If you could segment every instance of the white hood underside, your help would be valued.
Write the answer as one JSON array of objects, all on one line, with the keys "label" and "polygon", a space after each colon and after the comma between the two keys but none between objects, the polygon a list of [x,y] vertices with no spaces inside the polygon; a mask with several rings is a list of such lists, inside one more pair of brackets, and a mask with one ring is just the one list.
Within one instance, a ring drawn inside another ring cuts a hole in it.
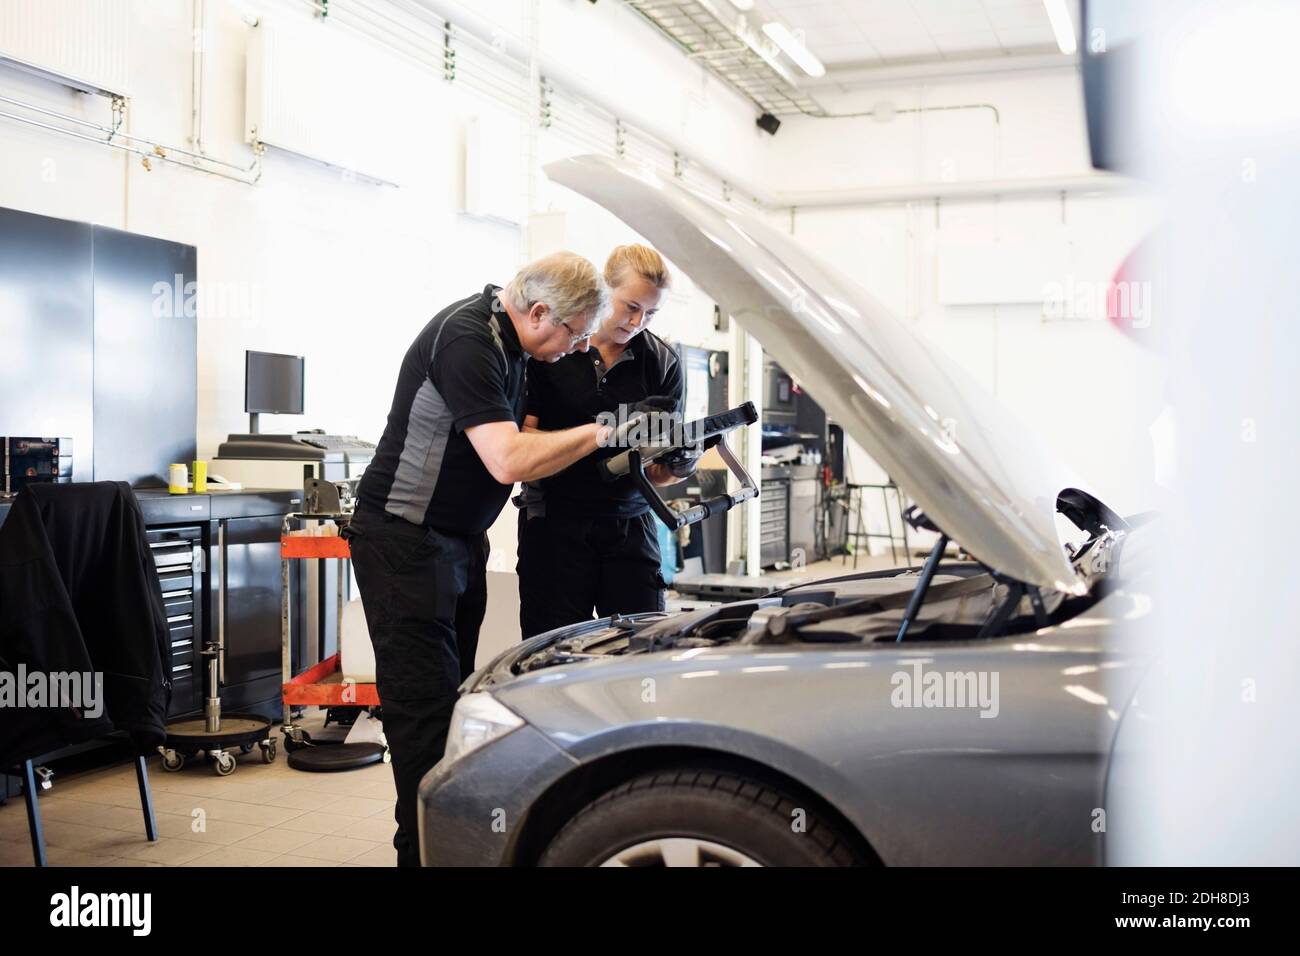
[{"label": "white hood underside", "polygon": [[610,210],[682,269],[807,387],[819,404],[914,498],[932,522],[990,568],[1026,583],[1077,593],[1084,588],[1061,543],[1054,520],[1058,493],[1081,484],[1030,432],[976,382],[857,285],[754,216],[606,157],[582,156],[547,165],[548,176]]}]

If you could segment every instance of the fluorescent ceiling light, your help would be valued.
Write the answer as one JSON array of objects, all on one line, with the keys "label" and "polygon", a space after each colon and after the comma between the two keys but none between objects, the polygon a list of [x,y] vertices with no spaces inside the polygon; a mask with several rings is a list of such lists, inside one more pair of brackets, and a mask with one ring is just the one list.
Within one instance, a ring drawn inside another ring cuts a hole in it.
[{"label": "fluorescent ceiling light", "polygon": [[825,67],[794,35],[789,29],[779,22],[773,21],[763,25],[763,32],[785,52],[804,72],[813,77],[821,77],[825,75]]},{"label": "fluorescent ceiling light", "polygon": [[1074,27],[1067,6],[1066,0],[1043,0],[1061,54],[1072,55],[1077,51],[1077,41]]}]

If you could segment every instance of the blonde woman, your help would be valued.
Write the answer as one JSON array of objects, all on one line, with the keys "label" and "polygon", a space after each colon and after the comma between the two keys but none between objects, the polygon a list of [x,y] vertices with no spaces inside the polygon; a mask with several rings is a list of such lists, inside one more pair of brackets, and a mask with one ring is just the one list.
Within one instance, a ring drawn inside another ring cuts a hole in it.
[{"label": "blonde woman", "polygon": [[[619,448],[603,448],[557,474],[525,486],[519,521],[518,564],[521,630],[524,638],[595,616],[663,609],[664,589],[655,519],[630,477],[607,483],[598,472],[597,460],[619,453]],[[612,313],[596,328],[588,347],[551,364],[529,362],[525,429],[558,430],[589,423],[605,412],[624,417],[633,410],[681,411],[683,376],[675,352],[649,329],[671,280],[668,269],[658,252],[640,244],[614,248],[603,273],[611,291]],[[688,476],[695,468],[696,457],[687,454],[646,469],[655,484],[669,484]]]}]

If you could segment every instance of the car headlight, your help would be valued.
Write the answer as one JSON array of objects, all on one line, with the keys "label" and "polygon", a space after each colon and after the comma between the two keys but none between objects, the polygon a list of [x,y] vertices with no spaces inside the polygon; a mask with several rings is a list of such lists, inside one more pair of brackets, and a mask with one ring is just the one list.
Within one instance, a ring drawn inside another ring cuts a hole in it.
[{"label": "car headlight", "polygon": [[476,692],[462,695],[455,707],[451,718],[443,762],[449,764],[478,748],[505,735],[523,725],[524,721],[486,692]]}]

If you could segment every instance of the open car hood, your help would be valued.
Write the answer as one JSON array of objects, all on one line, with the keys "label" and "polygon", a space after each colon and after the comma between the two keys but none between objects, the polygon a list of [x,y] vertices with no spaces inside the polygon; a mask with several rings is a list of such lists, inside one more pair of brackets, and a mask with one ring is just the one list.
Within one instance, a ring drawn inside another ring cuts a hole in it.
[{"label": "open car hood", "polygon": [[929,519],[988,567],[1023,582],[1074,593],[1086,590],[1063,546],[1056,527],[1057,498],[1063,490],[1082,487],[1075,477],[986,390],[859,286],[753,215],[621,162],[590,154],[546,165],[546,175],[611,211],[678,265],[813,394],[814,398],[917,502]]}]

